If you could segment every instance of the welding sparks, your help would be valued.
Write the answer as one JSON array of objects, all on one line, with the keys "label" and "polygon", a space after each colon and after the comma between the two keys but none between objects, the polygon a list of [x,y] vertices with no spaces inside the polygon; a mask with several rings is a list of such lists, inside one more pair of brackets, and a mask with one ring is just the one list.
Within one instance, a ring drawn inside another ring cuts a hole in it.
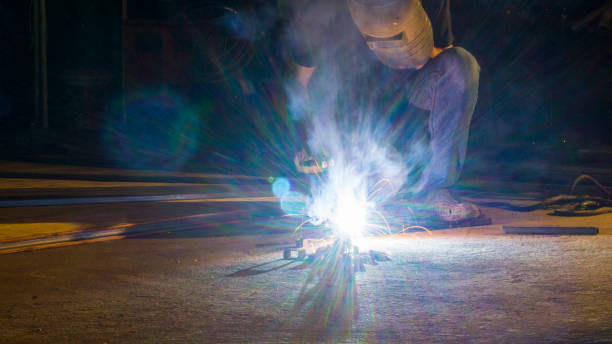
[{"label": "welding sparks", "polygon": [[353,190],[343,190],[338,195],[334,211],[333,209],[331,220],[334,228],[342,235],[350,238],[356,235],[362,234],[365,228],[366,224],[367,211],[368,207],[365,199],[355,195]]},{"label": "welding sparks", "polygon": [[304,216],[308,217],[294,229],[297,233],[304,225],[309,224],[316,226],[325,226],[331,228],[336,236],[340,238],[355,240],[360,238],[369,233],[386,234],[392,234],[391,227],[382,212],[376,209],[376,202],[370,197],[366,197],[366,192],[362,189],[350,187],[351,183],[345,183],[334,189],[334,183],[326,182],[323,187],[323,191],[311,197],[309,204],[304,203],[304,212],[287,214],[285,216]]}]

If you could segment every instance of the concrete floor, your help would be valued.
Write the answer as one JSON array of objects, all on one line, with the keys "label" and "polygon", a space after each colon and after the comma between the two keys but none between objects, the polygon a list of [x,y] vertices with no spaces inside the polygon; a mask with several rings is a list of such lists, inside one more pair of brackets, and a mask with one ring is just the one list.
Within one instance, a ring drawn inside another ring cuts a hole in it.
[{"label": "concrete floor", "polygon": [[433,237],[420,234],[367,241],[370,248],[388,252],[393,259],[347,277],[339,264],[327,269],[301,262],[280,260],[282,246],[292,241],[287,235],[241,236],[209,238],[199,231],[157,234],[146,237],[21,253],[0,256],[0,342],[181,342],[488,342],[492,343],[587,342],[597,343],[612,342],[612,235],[583,237],[526,237],[497,235],[486,231],[435,231]]},{"label": "concrete floor", "polygon": [[[77,197],[180,193],[193,191],[217,195],[211,199],[180,201],[0,208],[0,241],[118,226],[151,226],[155,233],[119,240],[0,255],[0,343],[39,343],[228,342],[232,343],[325,342],[434,343],[438,342],[509,343],[612,343],[612,213],[585,217],[548,216],[549,211],[520,212],[482,207],[494,225],[455,229],[371,239],[359,244],[361,251],[373,249],[386,252],[393,258],[351,276],[340,259],[320,264],[281,260],[283,248],[293,243],[292,224],[281,217],[276,200],[247,201],[239,197],[220,202],[218,197],[271,196],[268,182],[243,176],[232,176],[233,182],[224,181],[228,176],[162,174],[52,166],[12,165],[0,165],[0,189],[10,201],[18,197]],[[598,236],[502,236],[501,225],[598,226]],[[495,200],[531,202],[543,195],[515,194],[495,195]],[[29,170],[39,171],[18,180],[7,172],[19,174]],[[176,184],[175,177],[192,184]]]}]

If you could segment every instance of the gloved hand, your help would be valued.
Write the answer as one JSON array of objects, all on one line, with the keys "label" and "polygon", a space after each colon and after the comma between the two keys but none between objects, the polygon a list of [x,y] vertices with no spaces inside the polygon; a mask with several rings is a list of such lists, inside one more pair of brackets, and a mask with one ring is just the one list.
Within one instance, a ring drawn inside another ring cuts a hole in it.
[{"label": "gloved hand", "polygon": [[327,162],[319,162],[316,157],[311,154],[306,150],[302,149],[303,150],[299,150],[294,158],[294,163],[298,171],[302,173],[309,174],[315,174],[322,173],[323,169],[327,167]]}]

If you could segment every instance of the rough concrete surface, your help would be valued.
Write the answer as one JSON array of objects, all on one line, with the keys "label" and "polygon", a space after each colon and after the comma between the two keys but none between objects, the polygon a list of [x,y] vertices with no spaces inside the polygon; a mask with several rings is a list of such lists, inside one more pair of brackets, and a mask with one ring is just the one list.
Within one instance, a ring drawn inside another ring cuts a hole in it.
[{"label": "rough concrete surface", "polygon": [[[583,217],[549,216],[550,210],[523,212],[486,207],[483,198],[495,196],[493,201],[536,202],[547,193],[532,193],[533,185],[512,184],[512,193],[468,193],[492,220],[492,226],[443,230],[367,240],[358,244],[362,252],[372,249],[388,253],[393,260],[366,267],[366,271],[352,274],[342,259],[331,259],[319,264],[282,260],[282,249],[293,244],[295,222],[281,215],[277,202],[258,199],[270,195],[270,186],[262,178],[81,168],[77,167],[0,163],[1,190],[5,199],[169,194],[183,192],[213,193],[219,197],[234,192],[241,197],[259,197],[256,201],[244,198],[228,200],[208,199],[185,201],[0,208],[0,242],[94,229],[150,226],[151,234],[126,239],[0,255],[0,343],[201,343],[277,343],[281,342],[334,343],[612,343],[612,213]],[[599,228],[598,236],[514,236],[501,234],[501,225],[528,226],[593,226]]]},{"label": "rough concrete surface", "polygon": [[252,342],[265,343],[288,342],[485,342],[494,343],[585,342],[600,343],[612,341],[612,235],[581,237],[534,237],[479,235],[477,231],[436,231],[432,237],[422,234],[365,241],[360,250],[375,249],[389,253],[393,260],[372,266],[350,278],[338,262],[325,267],[281,260],[280,248],[291,241],[289,236],[272,235],[207,238],[193,232],[155,234],[148,237],[0,256],[0,342],[109,342]]}]

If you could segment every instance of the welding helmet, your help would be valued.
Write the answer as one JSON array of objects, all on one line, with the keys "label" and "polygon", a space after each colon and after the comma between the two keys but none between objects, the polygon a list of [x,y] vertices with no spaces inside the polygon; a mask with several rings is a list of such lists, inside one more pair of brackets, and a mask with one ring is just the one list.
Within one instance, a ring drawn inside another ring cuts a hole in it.
[{"label": "welding helmet", "polygon": [[400,69],[415,68],[424,64],[428,61],[433,48],[433,32],[430,20],[422,5],[420,0],[347,0],[349,9],[352,19],[363,35],[369,48],[373,51],[380,61],[391,68]]}]

